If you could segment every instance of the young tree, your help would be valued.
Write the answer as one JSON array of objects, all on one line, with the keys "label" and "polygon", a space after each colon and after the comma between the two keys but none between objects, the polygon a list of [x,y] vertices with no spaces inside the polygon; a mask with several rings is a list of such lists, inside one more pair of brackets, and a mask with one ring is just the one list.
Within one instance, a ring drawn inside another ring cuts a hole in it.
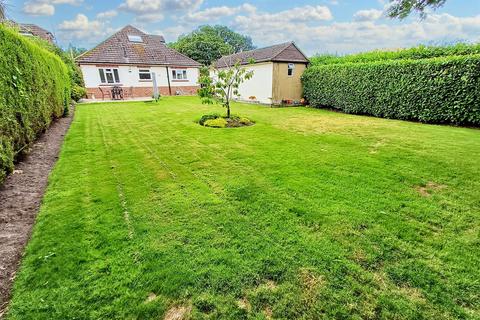
[{"label": "young tree", "polygon": [[199,81],[201,88],[198,93],[202,100],[202,103],[209,104],[216,102],[226,108],[227,114],[227,118],[230,118],[231,114],[230,107],[231,98],[239,96],[239,91],[238,91],[240,84],[247,80],[251,79],[253,75],[253,71],[249,71],[237,61],[236,63],[229,67],[219,69],[212,67],[213,71],[213,77],[211,76],[208,68],[204,67],[201,71]]},{"label": "young tree", "polygon": [[391,4],[388,10],[388,15],[392,18],[397,18],[404,19],[414,11],[420,13],[421,17],[425,17],[425,11],[428,7],[432,7],[433,9],[437,9],[445,4],[446,0],[390,0]]}]

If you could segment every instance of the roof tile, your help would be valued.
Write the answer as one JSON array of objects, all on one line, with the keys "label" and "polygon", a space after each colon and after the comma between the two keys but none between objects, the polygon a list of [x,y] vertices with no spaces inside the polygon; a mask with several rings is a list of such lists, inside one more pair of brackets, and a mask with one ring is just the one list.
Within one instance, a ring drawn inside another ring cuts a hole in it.
[{"label": "roof tile", "polygon": [[[201,64],[167,46],[163,37],[158,35],[149,35],[129,25],[128,25],[91,50],[77,57],[76,61],[81,64],[98,63],[125,64],[156,65],[167,65],[190,66],[200,67]],[[140,36],[143,41],[141,43],[129,41],[128,36],[130,35]]]},{"label": "roof tile", "polygon": [[215,65],[220,68],[230,66],[238,62],[241,64],[248,64],[252,59],[256,62],[266,62],[270,61],[281,62],[292,62],[307,63],[309,62],[307,58],[297,47],[293,42],[288,42],[263,48],[242,52],[231,55],[224,56],[215,62]]}]

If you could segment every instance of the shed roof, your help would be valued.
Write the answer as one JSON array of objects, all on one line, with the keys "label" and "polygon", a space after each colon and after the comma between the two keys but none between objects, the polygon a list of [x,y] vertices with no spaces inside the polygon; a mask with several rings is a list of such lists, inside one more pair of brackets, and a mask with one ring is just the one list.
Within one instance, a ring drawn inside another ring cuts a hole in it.
[{"label": "shed roof", "polygon": [[310,61],[295,44],[293,41],[258,49],[238,53],[222,57],[214,63],[218,68],[230,66],[238,62],[241,64],[248,64],[253,59],[255,63],[272,61],[275,62],[286,62],[307,63]]}]

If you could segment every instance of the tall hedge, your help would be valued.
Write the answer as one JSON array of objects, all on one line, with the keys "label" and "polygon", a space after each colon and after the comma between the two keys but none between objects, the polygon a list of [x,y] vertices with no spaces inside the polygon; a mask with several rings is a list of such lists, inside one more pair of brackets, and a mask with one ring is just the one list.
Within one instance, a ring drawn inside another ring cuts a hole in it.
[{"label": "tall hedge", "polygon": [[41,47],[4,25],[0,25],[0,184],[13,168],[13,162],[17,156],[26,151],[39,134],[46,130],[54,118],[61,117],[65,108],[70,102],[70,80],[66,66],[57,56]]},{"label": "tall hedge", "polygon": [[372,115],[379,117],[421,121],[431,123],[448,123],[480,126],[480,55],[467,55],[417,60],[389,60],[366,63],[356,63],[336,64],[310,67],[303,75],[304,95],[313,107],[329,107],[341,110],[348,113]]},{"label": "tall hedge", "polygon": [[414,60],[450,56],[458,56],[480,54],[480,43],[476,44],[467,44],[462,43],[450,46],[421,46],[393,51],[384,51],[378,50],[362,53],[343,56],[332,55],[330,54],[317,55],[311,58],[310,61],[312,65],[338,64],[349,63],[362,63],[386,60],[403,60],[407,59]]}]

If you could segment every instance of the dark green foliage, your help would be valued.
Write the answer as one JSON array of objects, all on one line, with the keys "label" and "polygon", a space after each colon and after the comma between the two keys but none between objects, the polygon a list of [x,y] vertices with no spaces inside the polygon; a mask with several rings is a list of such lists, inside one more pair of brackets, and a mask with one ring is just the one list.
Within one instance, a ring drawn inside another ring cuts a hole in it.
[{"label": "dark green foliage", "polygon": [[78,101],[86,96],[87,91],[86,90],[83,86],[80,86],[76,84],[73,84],[71,93],[71,97],[74,101]]},{"label": "dark green foliage", "polygon": [[208,120],[216,119],[222,117],[219,114],[215,113],[214,114],[210,114],[204,115],[200,118],[199,123],[200,125],[204,125],[204,123]]},{"label": "dark green foliage", "polygon": [[340,56],[329,54],[320,54],[315,56],[310,59],[312,65],[336,64],[349,63],[361,63],[385,60],[395,60],[410,59],[414,60],[447,56],[465,55],[480,54],[480,43],[476,44],[468,44],[460,43],[452,46],[422,46],[394,51],[374,51],[350,55],[344,56]]},{"label": "dark green foliage", "polygon": [[373,115],[373,116],[406,120],[415,120],[432,123],[448,123],[468,125],[480,125],[480,55],[468,55],[416,60],[404,60],[380,61],[365,63],[352,63],[317,66],[308,69],[303,76],[304,94],[313,107],[331,107],[348,113]]},{"label": "dark green foliage", "polygon": [[58,57],[44,49],[5,26],[0,25],[0,160],[0,184],[13,167],[13,160],[18,153],[26,151],[28,146],[34,141],[36,137],[48,127],[53,118],[62,116],[66,106],[70,105],[70,84],[68,71],[66,66]]},{"label": "dark green foliage", "polygon": [[237,33],[227,27],[218,25],[216,26],[202,26],[188,34],[180,36],[176,42],[170,44],[171,47],[183,54],[205,65],[209,65],[214,61],[225,55],[242,51],[254,49],[251,38]]},{"label": "dark green foliage", "polygon": [[69,48],[68,51],[64,51],[57,46],[37,37],[30,38],[38,45],[44,48],[60,57],[67,67],[69,75],[70,81],[70,85],[72,89],[71,93],[72,93],[71,97],[74,101],[78,101],[82,98],[86,96],[86,91],[84,88],[84,81],[82,73],[79,67],[76,63],[74,58],[76,54],[83,51],[85,49],[79,49],[72,47]]},{"label": "dark green foliage", "polygon": [[428,7],[435,9],[439,8],[445,4],[446,0],[390,0],[391,4],[392,3],[388,10],[388,15],[392,18],[398,18],[403,19],[409,16],[413,12],[419,12],[422,18],[426,15],[425,12]]}]

